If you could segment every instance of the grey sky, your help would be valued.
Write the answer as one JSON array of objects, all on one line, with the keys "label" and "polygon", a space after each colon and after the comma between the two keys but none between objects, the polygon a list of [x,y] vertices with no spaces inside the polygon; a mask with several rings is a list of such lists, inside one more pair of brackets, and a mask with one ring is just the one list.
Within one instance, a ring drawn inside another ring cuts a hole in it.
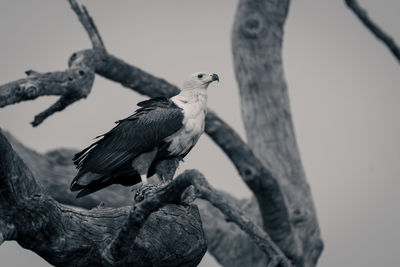
[{"label": "grey sky", "polygon": [[[394,266],[399,264],[400,218],[398,212],[399,195],[400,153],[399,145],[400,127],[399,114],[400,84],[399,65],[384,46],[374,38],[345,6],[343,1],[313,0],[293,0],[285,31],[284,50],[284,62],[298,142],[318,213],[325,247],[319,266]],[[95,20],[109,51],[128,62],[178,85],[191,73],[201,70],[218,73],[221,79],[220,84],[209,87],[209,106],[228,122],[244,137],[244,132],[240,117],[238,91],[233,72],[230,45],[230,32],[237,1],[121,1],[84,1]],[[89,47],[89,40],[66,1],[42,0],[33,1],[3,0],[0,4],[0,84],[23,77],[25,70],[50,71],[65,69],[68,57],[75,51]],[[37,128],[32,128],[29,123],[35,115],[55,101],[56,97],[48,97],[0,109],[0,126],[12,132],[17,138],[30,147],[42,152],[59,146],[82,148],[98,135],[112,127],[114,121],[130,114],[135,110],[135,103],[145,98],[101,77],[97,77],[92,92],[86,100],[82,100],[50,118]],[[250,193],[237,174],[232,165],[207,136],[203,136],[180,169],[199,168],[214,186],[232,193],[239,197],[248,197]],[[393,0],[378,1],[360,0],[374,19],[400,41],[399,15],[400,2]],[[48,266],[40,258],[14,244],[0,246],[0,259],[3,266]],[[201,266],[212,266],[212,259],[206,258]]]}]

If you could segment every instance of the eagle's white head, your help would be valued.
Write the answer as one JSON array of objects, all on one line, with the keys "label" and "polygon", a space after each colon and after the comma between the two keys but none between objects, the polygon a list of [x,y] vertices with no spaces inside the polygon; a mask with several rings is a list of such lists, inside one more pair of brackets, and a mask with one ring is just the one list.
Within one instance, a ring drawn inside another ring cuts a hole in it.
[{"label": "eagle's white head", "polygon": [[198,72],[189,76],[189,78],[184,84],[182,90],[201,89],[207,89],[210,83],[214,81],[218,81],[219,83],[219,78],[217,74],[213,73],[213,74],[202,72]]}]

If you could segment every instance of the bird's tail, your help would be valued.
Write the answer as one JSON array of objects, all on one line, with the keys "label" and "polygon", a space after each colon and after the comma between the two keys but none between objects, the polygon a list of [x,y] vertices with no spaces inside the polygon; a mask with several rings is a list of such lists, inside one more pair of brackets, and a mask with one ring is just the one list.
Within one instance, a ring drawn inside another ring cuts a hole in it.
[{"label": "bird's tail", "polygon": [[[94,178],[94,175],[97,175],[96,179],[92,180],[91,182],[83,185],[81,179],[77,179],[72,182],[70,187],[71,191],[81,191],[77,194],[76,198],[84,197],[85,196],[98,191],[109,186],[113,184],[120,184],[126,186],[130,186],[139,183],[141,180],[140,175],[130,175],[110,176],[98,174],[88,173],[87,175],[91,176],[91,178]],[[82,176],[82,178],[84,177],[86,176]]]}]

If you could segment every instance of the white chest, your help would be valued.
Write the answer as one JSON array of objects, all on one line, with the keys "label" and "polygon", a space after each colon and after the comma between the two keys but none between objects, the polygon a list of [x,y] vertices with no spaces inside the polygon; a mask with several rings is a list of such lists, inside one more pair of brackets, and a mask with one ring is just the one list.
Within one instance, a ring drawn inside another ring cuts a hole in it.
[{"label": "white chest", "polygon": [[195,145],[201,135],[204,131],[205,124],[206,106],[206,102],[207,98],[206,94],[200,93],[202,94],[196,94],[191,97],[180,97],[179,95],[171,99],[177,105],[183,109],[184,116],[182,129],[165,139],[169,144],[168,150],[171,154],[176,155],[181,155],[186,153],[189,149]]}]

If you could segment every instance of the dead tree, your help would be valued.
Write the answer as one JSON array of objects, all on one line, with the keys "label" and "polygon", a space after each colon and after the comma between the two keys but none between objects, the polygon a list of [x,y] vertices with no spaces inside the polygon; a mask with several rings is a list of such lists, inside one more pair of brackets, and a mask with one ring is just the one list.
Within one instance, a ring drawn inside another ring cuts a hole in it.
[{"label": "dead tree", "polygon": [[[5,131],[0,136],[0,241],[15,240],[22,246],[35,252],[54,265],[119,265],[134,264],[138,266],[197,266],[207,249],[223,266],[315,266],[323,248],[316,213],[296,142],[282,63],[283,30],[289,7],[290,1],[254,0],[240,0],[238,6],[232,33],[232,46],[235,72],[241,95],[242,111],[248,142],[244,142],[234,130],[209,109],[206,119],[206,132],[231,160],[239,173],[254,195],[250,200],[239,200],[228,194],[213,190],[198,171],[186,171],[162,190],[135,203],[128,188],[113,187],[81,199],[75,199],[68,185],[75,172],[71,159],[75,151],[62,149],[40,154],[25,147]],[[103,76],[137,92],[151,97],[175,95],[179,89],[175,86],[119,59],[108,52],[92,19],[85,8],[72,0],[68,1],[89,35],[93,48],[76,52],[69,58],[69,68],[64,71],[42,73],[27,71],[27,77],[0,86],[0,107],[46,95],[59,95],[60,99],[55,104],[36,116],[32,124],[37,126],[52,114],[85,97],[90,93],[96,75]],[[390,37],[372,22],[356,1],[345,1],[372,32],[385,43],[398,59],[399,49]],[[103,201],[107,208],[101,206]]]}]

